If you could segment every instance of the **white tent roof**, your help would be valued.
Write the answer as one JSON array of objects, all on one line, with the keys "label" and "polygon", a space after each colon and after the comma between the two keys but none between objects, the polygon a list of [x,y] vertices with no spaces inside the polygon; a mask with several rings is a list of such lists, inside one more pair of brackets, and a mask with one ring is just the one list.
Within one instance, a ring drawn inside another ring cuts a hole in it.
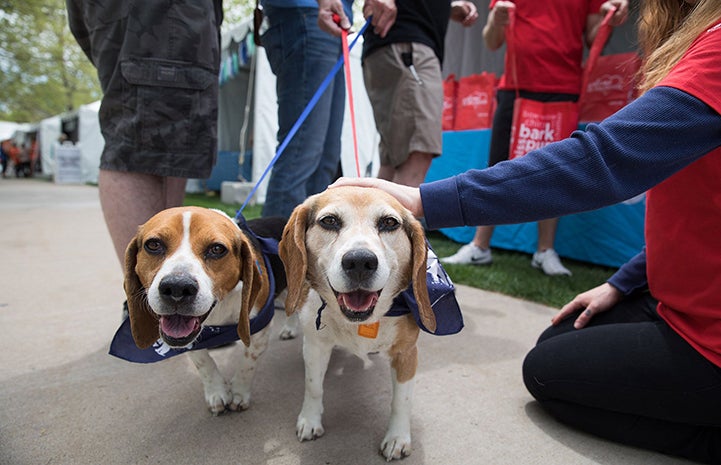
[{"label": "white tent roof", "polygon": [[5,140],[11,138],[20,125],[17,123],[5,121],[0,121],[0,140]]}]

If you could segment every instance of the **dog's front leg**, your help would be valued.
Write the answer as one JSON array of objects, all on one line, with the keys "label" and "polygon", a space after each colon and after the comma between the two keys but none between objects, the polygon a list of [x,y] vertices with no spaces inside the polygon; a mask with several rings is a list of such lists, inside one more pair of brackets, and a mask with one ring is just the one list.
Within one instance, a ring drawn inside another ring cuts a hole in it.
[{"label": "dog's front leg", "polygon": [[225,410],[225,406],[230,402],[232,396],[226,382],[219,371],[215,362],[206,349],[200,349],[186,352],[197,369],[204,387],[205,398],[212,415],[217,415]]},{"label": "dog's front leg", "polygon": [[305,389],[303,405],[297,420],[296,429],[297,436],[300,441],[315,439],[323,435],[324,431],[321,420],[323,411],[323,383],[332,351],[333,345],[312,337],[304,336],[303,349],[303,356],[305,368]]},{"label": "dog's front leg", "polygon": [[391,354],[391,371],[393,388],[391,406],[391,413],[386,434],[380,446],[381,453],[389,461],[395,459],[400,459],[411,454],[411,440],[410,423],[414,382],[418,361],[418,351],[414,340],[412,344],[408,344],[403,347],[399,347]]},{"label": "dog's front leg", "polygon": [[270,325],[269,325],[251,336],[250,346],[246,347],[241,344],[238,344],[242,353],[236,357],[238,364],[234,375],[231,381],[231,385],[232,401],[229,406],[230,410],[238,411],[247,409],[250,402],[252,383],[258,360],[268,346],[269,332]]},{"label": "dog's front leg", "polygon": [[380,449],[384,457],[389,461],[395,459],[400,459],[411,454],[411,439],[410,424],[414,378],[404,382],[398,382],[397,373],[394,368],[392,371],[393,381],[393,387],[391,407],[391,413],[388,428],[386,434],[381,444]]}]

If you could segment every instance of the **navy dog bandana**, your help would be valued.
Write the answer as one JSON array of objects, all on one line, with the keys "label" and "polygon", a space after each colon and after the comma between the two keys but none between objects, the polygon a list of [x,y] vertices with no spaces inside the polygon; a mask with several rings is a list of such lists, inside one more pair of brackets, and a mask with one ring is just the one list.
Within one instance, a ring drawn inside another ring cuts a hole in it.
[{"label": "navy dog bandana", "polygon": [[[436,335],[451,335],[460,332],[464,325],[460,308],[455,296],[455,287],[429,244],[427,263],[427,283],[430,300],[437,324],[436,331],[432,332],[423,325],[411,285],[395,299],[392,307],[385,315],[390,316],[400,316],[411,312],[417,324],[423,331]],[[204,326],[198,338],[191,344],[182,348],[172,348],[159,338],[152,346],[146,349],[139,349],[133,340],[129,321],[126,317],[112,340],[109,353],[114,356],[134,363],[154,363],[189,351],[217,347],[238,341],[237,325],[211,326]],[[269,271],[270,287],[269,299],[258,314],[249,322],[252,335],[269,325],[275,311],[274,302],[275,283],[267,254],[277,254],[278,242],[272,239],[258,237],[266,266]]]}]

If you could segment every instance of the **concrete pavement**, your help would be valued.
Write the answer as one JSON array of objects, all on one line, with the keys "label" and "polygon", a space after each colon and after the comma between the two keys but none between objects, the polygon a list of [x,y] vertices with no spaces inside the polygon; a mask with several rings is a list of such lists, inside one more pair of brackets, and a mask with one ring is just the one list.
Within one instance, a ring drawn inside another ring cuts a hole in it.
[{"label": "concrete pavement", "polygon": [[[325,383],[324,438],[299,444],[293,430],[303,397],[302,340],[280,341],[276,337],[280,324],[274,325],[270,347],[260,360],[250,410],[213,417],[206,409],[200,382],[191,363],[183,355],[156,364],[142,365],[122,361],[107,354],[109,343],[120,321],[123,278],[103,222],[95,186],[54,185],[50,181],[0,178],[0,464],[121,464],[364,465],[384,462],[377,452],[389,415],[390,388],[389,369],[382,362],[365,369],[360,361],[339,351],[333,354]],[[687,462],[604,441],[566,428],[544,414],[524,388],[520,374],[522,359],[555,311],[551,308],[459,285],[457,294],[464,313],[465,327],[459,335],[438,337],[422,334],[412,420],[413,454],[401,462],[405,465],[426,464],[681,464]],[[227,349],[216,349],[214,353],[226,369]]]}]

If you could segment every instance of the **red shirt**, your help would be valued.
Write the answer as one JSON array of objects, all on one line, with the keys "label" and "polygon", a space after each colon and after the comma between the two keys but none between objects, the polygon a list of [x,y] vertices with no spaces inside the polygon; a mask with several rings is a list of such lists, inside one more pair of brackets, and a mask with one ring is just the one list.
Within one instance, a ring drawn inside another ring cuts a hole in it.
[{"label": "red shirt", "polygon": [[[659,301],[659,313],[665,321],[698,351],[717,366],[721,366],[721,147],[706,155],[650,190],[647,197],[646,230],[647,254],[647,271],[650,290]],[[721,26],[721,21],[696,39],[678,64],[659,85],[677,88],[703,101],[717,112],[721,113]],[[667,141],[672,144],[684,141]]]},{"label": "red shirt", "polygon": [[[515,27],[514,37],[518,83],[521,90],[536,92],[579,94],[581,86],[583,53],[585,40],[584,35],[587,19],[590,14],[598,13],[604,0],[516,0]],[[509,90],[517,89],[512,74],[512,65],[506,52],[504,70],[498,89]],[[497,0],[491,0],[490,9],[494,6]],[[513,40],[506,36],[506,44],[508,50],[508,41]]]}]

